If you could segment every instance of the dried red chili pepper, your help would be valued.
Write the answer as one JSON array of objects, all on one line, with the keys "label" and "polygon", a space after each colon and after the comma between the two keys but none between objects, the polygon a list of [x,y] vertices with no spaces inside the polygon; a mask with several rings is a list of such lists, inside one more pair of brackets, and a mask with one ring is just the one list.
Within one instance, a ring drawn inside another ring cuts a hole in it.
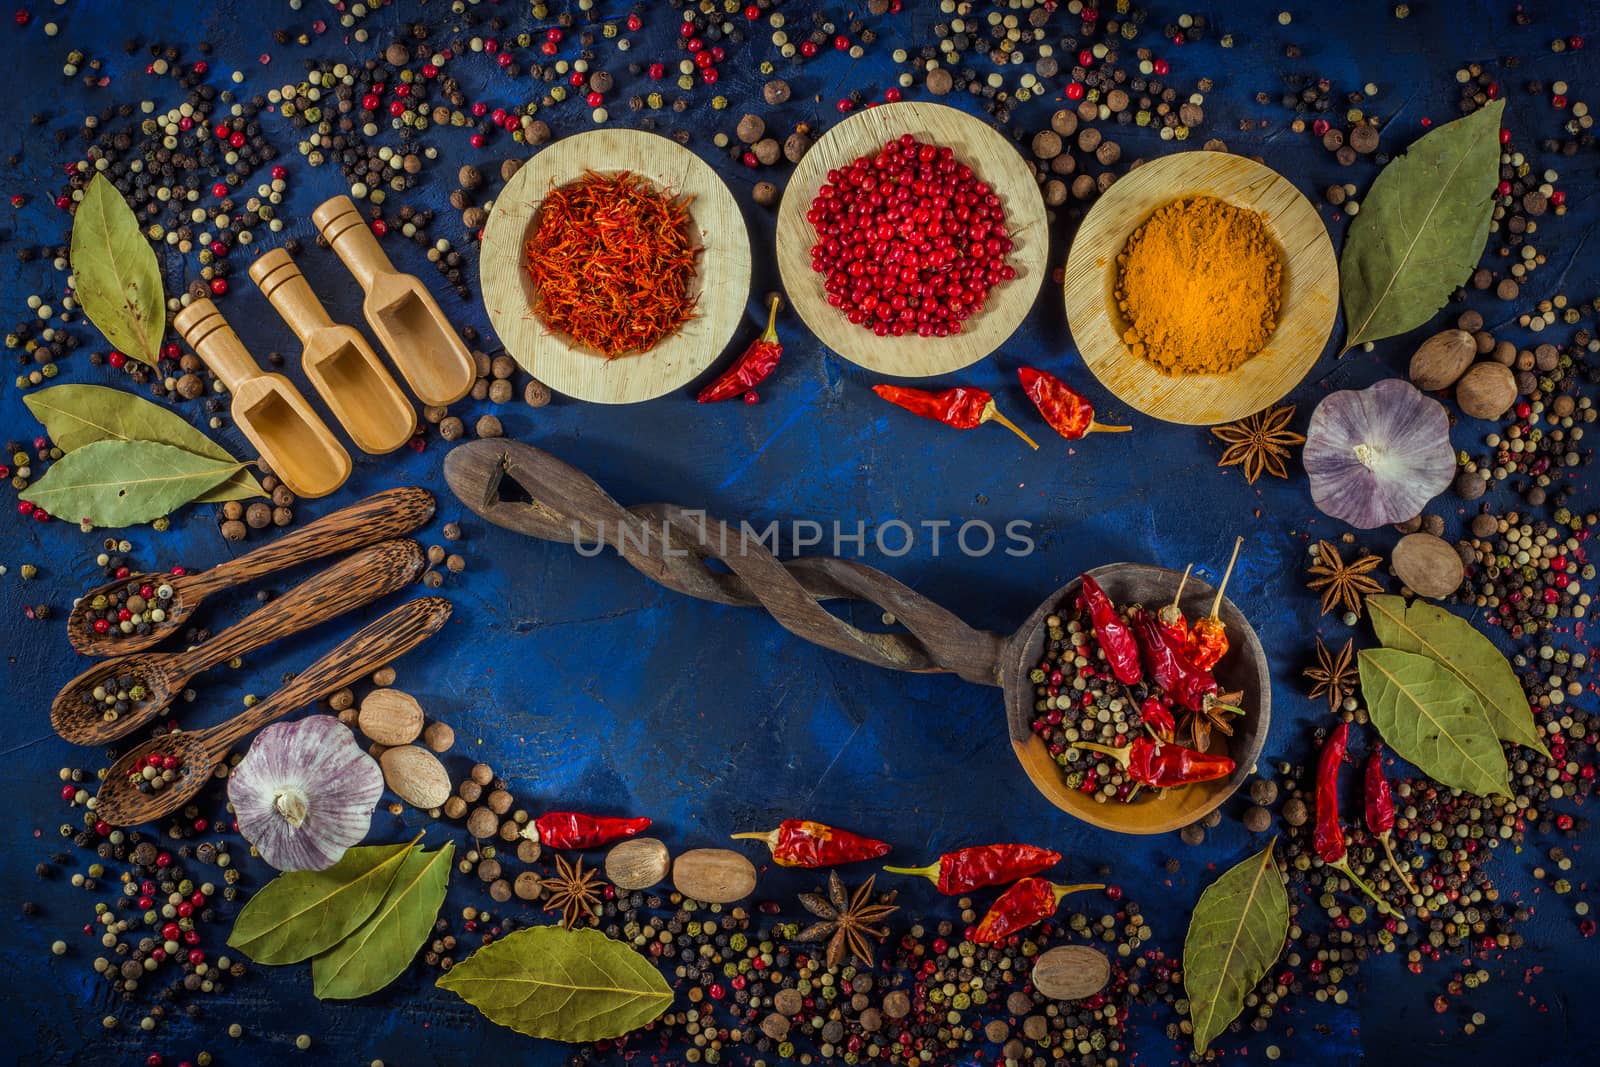
[{"label": "dried red chili pepper", "polygon": [[1174,739],[1177,728],[1175,718],[1159,696],[1147,696],[1140,706],[1140,719],[1143,724],[1151,728],[1160,740],[1169,742]]},{"label": "dried red chili pepper", "polygon": [[1390,784],[1382,769],[1382,744],[1376,744],[1367,759],[1364,769],[1364,814],[1367,828],[1380,842],[1388,859],[1389,864],[1410,894],[1415,895],[1417,891],[1405,868],[1397,862],[1393,849],[1392,833],[1395,822],[1395,810]]},{"label": "dried red chili pepper", "polygon": [[1024,431],[999,412],[990,393],[975,387],[956,387],[937,393],[911,388],[884,384],[873,387],[874,392],[882,398],[913,413],[958,429],[970,430],[986,422],[994,421],[1008,428],[1035,450],[1039,447]]},{"label": "dried red chili pepper", "polygon": [[639,834],[652,824],[649,818],[617,818],[558,811],[545,813],[532,823],[536,836],[529,838],[553,849],[585,849],[597,847]]},{"label": "dried red chili pepper", "polygon": [[1119,681],[1126,685],[1137,685],[1142,678],[1138,648],[1131,632],[1119,613],[1116,606],[1093,577],[1085,574],[1080,576],[1081,596],[1090,613],[1095,637]]},{"label": "dried red chili pepper", "polygon": [[1136,783],[1153,788],[1169,788],[1223,778],[1235,771],[1235,762],[1227,756],[1203,752],[1139,735],[1127,746],[1121,749],[1086,741],[1077,741],[1075,746],[1100,753],[1117,760]]},{"label": "dried red chili pepper", "polygon": [[772,294],[766,330],[738,358],[728,369],[699,393],[697,399],[699,403],[716,402],[743,395],[747,402],[754,402],[755,396],[753,390],[775,370],[781,358],[783,348],[776,331],[775,321],[782,302],[778,294]]},{"label": "dried red chili pepper", "polygon": [[1327,865],[1341,872],[1359,889],[1374,901],[1383,915],[1398,915],[1396,911],[1353,872],[1348,863],[1346,843],[1338,812],[1338,774],[1347,750],[1348,740],[1348,724],[1341,721],[1328,736],[1319,755],[1316,782],[1316,804],[1313,843],[1317,856]]},{"label": "dried red chili pepper", "polygon": [[819,868],[877,858],[887,854],[892,849],[888,843],[808,820],[790,819],[783,822],[773,831],[737,833],[732,838],[762,840],[771,850],[777,865],[789,867]]},{"label": "dried red chili pepper", "polygon": [[1157,623],[1164,634],[1173,642],[1182,645],[1187,642],[1189,634],[1188,625],[1179,605],[1184,587],[1194,565],[1190,564],[1186,568],[1171,603],[1162,607],[1157,614]]},{"label": "dried red chili pepper", "polygon": [[1191,628],[1184,646],[1188,659],[1201,669],[1209,670],[1226,655],[1230,647],[1225,625],[1219,618],[1220,603],[1235,564],[1243,538],[1238,536],[1229,564],[1215,595],[1210,614],[1194,623]]},{"label": "dried red chili pepper", "polygon": [[1166,637],[1151,614],[1139,610],[1133,617],[1133,627],[1144,664],[1155,684],[1167,695],[1188,711],[1201,712],[1208,707],[1208,697],[1214,702],[1219,686],[1210,673],[1196,667],[1186,659],[1180,647]]},{"label": "dried red chili pepper", "polygon": [[923,876],[934,882],[939,892],[946,895],[960,895],[982,887],[998,885],[1038,873],[1060,862],[1061,853],[1025,844],[995,844],[966,848],[942,854],[935,863],[919,868],[885,866],[884,870],[893,873]]},{"label": "dried red chili pepper", "polygon": [[1076,892],[1104,889],[1106,885],[1097,883],[1085,884],[1057,885],[1044,878],[1031,877],[1020,880],[997,899],[974,930],[972,940],[979,944],[991,944],[1054,915],[1062,897]]},{"label": "dried red chili pepper", "polygon": [[1100,424],[1094,420],[1094,410],[1090,402],[1055,376],[1025,365],[1018,370],[1019,379],[1026,393],[1049,425],[1067,440],[1077,440],[1091,432],[1129,432],[1132,426],[1119,425],[1115,426]]}]

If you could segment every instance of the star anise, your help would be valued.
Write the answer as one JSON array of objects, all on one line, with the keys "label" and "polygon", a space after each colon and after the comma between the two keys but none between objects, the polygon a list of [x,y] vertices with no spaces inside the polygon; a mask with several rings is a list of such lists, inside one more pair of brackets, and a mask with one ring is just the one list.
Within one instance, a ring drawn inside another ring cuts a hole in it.
[{"label": "star anise", "polygon": [[1329,541],[1322,540],[1317,543],[1317,559],[1308,569],[1311,579],[1307,584],[1312,591],[1322,591],[1321,614],[1326,614],[1335,606],[1342,605],[1349,611],[1360,614],[1365,596],[1382,592],[1382,585],[1369,573],[1381,564],[1383,558],[1367,553],[1345,564],[1338,549]]},{"label": "star anise", "polygon": [[883,902],[876,900],[873,892],[875,876],[871,876],[850,894],[838,873],[830,870],[827,895],[817,892],[800,894],[799,901],[805,909],[820,920],[796,935],[796,940],[806,942],[827,941],[826,962],[829,968],[836,968],[844,963],[848,954],[870,968],[874,963],[873,941],[888,936],[887,928],[877,924],[900,909],[892,903],[893,893]]},{"label": "star anise", "polygon": [[1290,447],[1305,443],[1305,437],[1290,430],[1288,426],[1295,411],[1294,404],[1269,408],[1229,424],[1212,428],[1211,432],[1228,445],[1219,461],[1218,466],[1240,465],[1249,484],[1253,484],[1263,472],[1279,478],[1287,478],[1286,459],[1291,455]]},{"label": "star anise", "polygon": [[561,925],[571,930],[582,918],[596,918],[602,897],[603,884],[593,869],[585,870],[581,858],[573,865],[559,854],[556,858],[558,874],[543,879],[542,884],[546,899],[543,911],[550,912],[559,910],[562,914]]},{"label": "star anise", "polygon": [[1354,691],[1356,675],[1353,651],[1353,639],[1347,639],[1342,648],[1336,653],[1331,652],[1319,636],[1316,643],[1317,666],[1303,670],[1303,675],[1315,682],[1309,694],[1312,699],[1325,695],[1328,701],[1330,712],[1337,713],[1344,699]]},{"label": "star anise", "polygon": [[1234,732],[1231,720],[1241,714],[1240,702],[1243,698],[1243,691],[1214,693],[1203,702],[1202,710],[1195,712],[1186,712],[1180,725],[1180,735],[1185,728],[1189,734],[1191,746],[1198,751],[1208,752],[1213,730],[1231,737]]}]

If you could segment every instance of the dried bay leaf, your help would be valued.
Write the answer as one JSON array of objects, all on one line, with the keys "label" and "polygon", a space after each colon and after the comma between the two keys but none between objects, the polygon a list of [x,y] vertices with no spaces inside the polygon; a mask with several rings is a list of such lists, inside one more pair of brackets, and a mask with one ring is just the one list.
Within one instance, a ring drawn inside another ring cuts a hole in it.
[{"label": "dried bay leaf", "polygon": [[[100,440],[144,440],[165,444],[226,463],[238,462],[228,452],[182,418],[179,414],[127,391],[102,386],[69,384],[52,387],[24,396],[24,403],[45,427],[51,441],[67,453]],[[208,503],[267,495],[248,470],[240,470],[218,487],[196,498],[197,502]]]},{"label": "dried bay leaf", "polygon": [[1475,268],[1486,244],[1499,166],[1499,128],[1505,101],[1496,100],[1470,115],[1440,126],[1417,140],[1377,176],[1351,226],[1340,262],[1342,299],[1347,331],[1344,349],[1408,331],[1430,320]]},{"label": "dried bay leaf", "polygon": [[1386,647],[1424,655],[1448,668],[1471,690],[1485,710],[1496,736],[1506,740],[1550,756],[1526,695],[1509,662],[1487,637],[1465,620],[1437,606],[1414,600],[1408,607],[1402,597],[1387,595],[1367,598],[1367,608],[1379,641]]},{"label": "dried bay leaf", "polygon": [[538,926],[521,929],[478,950],[438,979],[437,986],[456,993],[492,1021],[526,1035],[568,1042],[587,1042],[617,1037],[646,1025],[666,1011],[673,1001],[672,990],[656,967],[631,948],[592,929],[567,930],[558,926]]},{"label": "dried bay leaf", "polygon": [[86,315],[118,350],[155,368],[165,327],[165,301],[160,270],[154,252],[140,229],[138,220],[111,181],[102,174],[94,175],[75,211],[70,244],[70,260],[78,299]]},{"label": "dried bay leaf", "polygon": [[280,874],[250,899],[237,917],[227,943],[257,963],[271,965],[289,964],[308,959],[336,945],[372,915],[395,881],[413,844],[352,847],[334,866],[318,871],[297,871]]},{"label": "dried bay leaf", "polygon": [[1372,722],[1395,752],[1440,784],[1481,795],[1508,795],[1508,768],[1501,745],[1478,698],[1454,672],[1425,656],[1393,648],[1362,650],[1358,658],[1363,693]]},{"label": "dried bay leaf", "polygon": [[320,999],[354,999],[381,990],[405,971],[431,932],[446,891],[455,845],[448,843],[430,854],[419,848],[409,850],[392,885],[374,911],[353,932],[313,960],[312,970],[315,995]]},{"label": "dried bay leaf", "polygon": [[19,495],[54,516],[73,522],[88,520],[95,527],[122,527],[155,521],[228,480],[243,466],[236,461],[223,462],[160,443],[144,441],[102,440],[67,453]]},{"label": "dried bay leaf", "polygon": [[1182,955],[1185,991],[1189,1001],[1196,1050],[1202,1053],[1243,1009],[1245,998],[1280,956],[1288,934],[1288,897],[1274,862],[1275,839],[1266,849],[1228,870],[1203,892],[1191,917]]}]

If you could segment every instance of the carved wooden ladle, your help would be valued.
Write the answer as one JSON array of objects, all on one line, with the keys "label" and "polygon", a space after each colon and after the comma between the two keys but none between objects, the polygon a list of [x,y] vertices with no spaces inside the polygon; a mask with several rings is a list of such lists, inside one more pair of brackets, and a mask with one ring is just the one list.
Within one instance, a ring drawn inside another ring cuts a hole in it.
[{"label": "carved wooden ladle", "polygon": [[[1270,688],[1265,654],[1253,628],[1232,601],[1223,597],[1219,613],[1231,636],[1232,651],[1214,671],[1222,690],[1242,690],[1246,715],[1224,742],[1237,767],[1229,777],[1176,789],[1132,803],[1100,802],[1069,787],[1046,743],[1030,729],[1037,695],[1028,674],[1043,656],[1047,616],[1070,605],[1078,590],[1077,578],[1052,593],[1010,637],[972,628],[955,615],[887,574],[853,560],[805,557],[781,561],[745,529],[669,503],[622,507],[581,471],[534,447],[501,438],[474,441],[455,447],[445,459],[445,481],[465,505],[488,522],[544,540],[591,548],[604,542],[639,572],[667,588],[722,604],[761,606],[782,626],[809,641],[875,665],[905,671],[954,673],[969,681],[1003,687],[1011,745],[1035,787],[1055,805],[1096,826],[1125,833],[1159,833],[1189,825],[1217,807],[1247,779],[1265,741],[1270,719]],[[1180,574],[1162,567],[1122,562],[1088,571],[1118,604],[1171,601]],[[847,623],[823,607],[828,600],[867,600],[897,620],[895,632],[868,632]],[[1186,614],[1195,618],[1209,612],[1210,586],[1191,577],[1184,591]]]}]

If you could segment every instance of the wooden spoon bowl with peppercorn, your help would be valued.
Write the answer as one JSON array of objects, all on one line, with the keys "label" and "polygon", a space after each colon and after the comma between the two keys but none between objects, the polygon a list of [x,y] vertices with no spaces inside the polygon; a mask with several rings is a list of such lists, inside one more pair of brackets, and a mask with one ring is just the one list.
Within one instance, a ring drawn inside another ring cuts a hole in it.
[{"label": "wooden spoon bowl with peppercorn", "polygon": [[[1254,629],[1236,605],[1224,595],[1217,613],[1225,626],[1232,647],[1212,671],[1222,691],[1243,693],[1238,702],[1245,714],[1234,717],[1232,737],[1214,731],[1208,753],[1226,753],[1236,764],[1229,776],[1139,797],[1132,802],[1104,801],[1070,787],[1047,742],[1032,730],[1037,694],[1029,675],[1044,655],[1048,634],[1047,619],[1057,612],[1069,612],[1079,593],[1081,582],[1075,578],[1040,606],[1008,642],[1005,682],[1007,718],[1013,747],[1031,781],[1053,804],[1093,825],[1123,833],[1152,834],[1173,831],[1194,823],[1221,805],[1247,781],[1264,744],[1270,724],[1270,681],[1265,652]],[[1175,570],[1146,564],[1117,563],[1088,571],[1117,606],[1144,604],[1151,611],[1171,601],[1183,575]],[[1181,607],[1189,620],[1208,615],[1215,590],[1191,574],[1184,586]]]},{"label": "wooden spoon bowl with peppercorn", "polygon": [[[877,666],[921,673],[949,672],[973,682],[1003,687],[1012,746],[1031,781],[1050,802],[1091,824],[1118,832],[1148,834],[1181,828],[1217,807],[1246,780],[1263,744],[1269,723],[1270,692],[1265,655],[1253,628],[1226,596],[1217,608],[1232,647],[1213,671],[1222,690],[1241,692],[1233,736],[1213,741],[1213,750],[1225,749],[1237,765],[1227,777],[1141,797],[1132,803],[1100,802],[1069,787],[1046,742],[1031,730],[1036,694],[1030,675],[1043,653],[1047,617],[1070,607],[1080,585],[1077,579],[1050,596],[1011,637],[968,627],[959,617],[888,575],[853,560],[809,557],[780,561],[743,525],[736,526],[668,503],[624,508],[582,472],[537,448],[501,438],[458,445],[445,459],[445,480],[462,503],[490,523],[543,540],[581,546],[610,545],[630,565],[661,585],[715,603],[762,607],[789,631],[811,642]],[[1089,571],[1118,605],[1143,603],[1155,608],[1172,600],[1181,575],[1165,568],[1121,562]],[[890,632],[862,631],[825,609],[821,602],[842,599],[866,600],[893,617],[898,628]],[[1209,614],[1213,590],[1191,576],[1181,606],[1192,619]]]},{"label": "wooden spoon bowl with peppercorn", "polygon": [[425,566],[421,546],[412,540],[395,540],[352,554],[202,644],[188,650],[171,653],[135,653],[99,662],[65,685],[52,703],[51,722],[57,733],[70,742],[87,745],[104,744],[127,735],[161,715],[196,674],[279,639],[301,631],[370,602],[415,580]]},{"label": "wooden spoon bowl with peppercorn", "polygon": [[[199,573],[147,573],[126,575],[83,595],[74,605],[67,622],[68,639],[75,650],[85,655],[106,656],[146,650],[180,630],[203,600],[212,594],[302,563],[398,537],[417,529],[433,516],[435,504],[432,494],[420,488],[406,487],[383,491],[317,520],[269,544]],[[111,605],[123,599],[128,588],[148,586],[153,592],[169,586],[172,595],[160,618],[148,618],[144,624],[124,631]]]},{"label": "wooden spoon bowl with peppercorn", "polygon": [[[111,826],[128,826],[159,819],[182,807],[196,794],[230,752],[243,738],[281,717],[355,681],[411,650],[442,627],[451,615],[451,602],[440,597],[422,597],[397,607],[330,650],[276,692],[229,720],[198,731],[175,731],[147,740],[122,755],[109,769],[96,797],[96,816]],[[143,773],[153,757],[159,760],[161,769],[159,786]]]}]

